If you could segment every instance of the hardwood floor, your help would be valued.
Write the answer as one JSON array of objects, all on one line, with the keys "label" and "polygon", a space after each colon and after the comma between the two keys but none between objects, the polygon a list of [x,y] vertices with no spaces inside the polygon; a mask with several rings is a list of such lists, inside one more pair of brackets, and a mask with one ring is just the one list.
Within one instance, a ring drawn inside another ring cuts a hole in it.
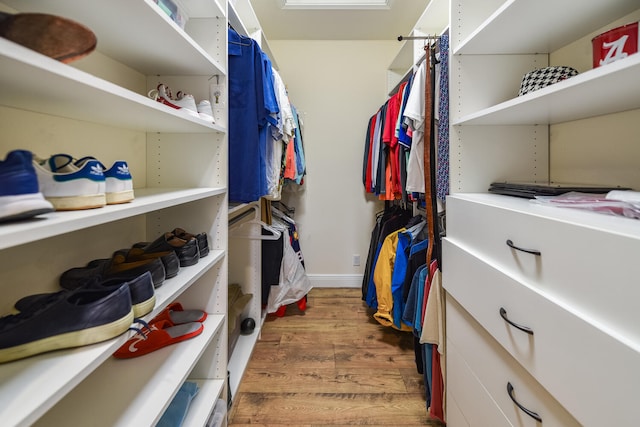
[{"label": "hardwood floor", "polygon": [[361,299],[361,289],[313,289],[308,296],[307,310],[301,313],[295,305],[287,306],[287,315],[281,318],[269,317],[263,327],[261,340],[257,344],[237,393],[229,418],[229,426],[294,426],[301,427],[362,425],[375,426],[439,426],[443,424],[428,418],[425,405],[423,378],[416,370],[412,335],[379,325],[372,317],[372,312]]}]

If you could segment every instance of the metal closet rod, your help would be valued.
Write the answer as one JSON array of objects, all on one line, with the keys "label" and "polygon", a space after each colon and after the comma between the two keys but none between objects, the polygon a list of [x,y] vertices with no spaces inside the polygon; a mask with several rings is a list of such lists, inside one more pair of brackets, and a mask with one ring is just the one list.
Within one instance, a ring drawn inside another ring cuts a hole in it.
[{"label": "metal closet rod", "polygon": [[398,36],[398,41],[409,40],[437,40],[441,38],[441,36],[437,35],[431,35],[427,36]]}]

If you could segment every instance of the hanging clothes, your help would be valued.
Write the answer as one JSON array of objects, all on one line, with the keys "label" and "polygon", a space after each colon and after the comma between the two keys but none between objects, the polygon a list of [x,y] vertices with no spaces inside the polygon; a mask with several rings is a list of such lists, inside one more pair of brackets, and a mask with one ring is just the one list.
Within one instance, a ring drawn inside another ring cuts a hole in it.
[{"label": "hanging clothes", "polygon": [[266,118],[269,113],[265,106],[263,64],[262,52],[256,42],[252,38],[242,36],[229,27],[228,32],[229,126],[229,200],[233,202],[251,202],[257,200],[266,193],[266,181],[262,179],[266,172],[266,147],[260,134],[261,128],[266,125]]},{"label": "hanging clothes", "polygon": [[306,301],[306,296],[312,287],[311,283],[305,272],[304,261],[300,247],[295,222],[290,218],[280,213],[276,219],[274,216],[272,226],[281,231],[281,235],[284,236],[282,243],[282,259],[280,265],[278,282],[269,286],[267,293],[267,299],[266,308],[268,313],[277,313],[284,307],[289,304],[298,303],[298,306],[302,311],[306,305],[300,302]]},{"label": "hanging clothes", "polygon": [[382,246],[387,236],[393,232],[398,230],[408,224],[412,217],[412,212],[397,206],[393,206],[386,209],[381,221],[378,234],[372,233],[372,238],[366,266],[368,272],[365,276],[367,282],[363,284],[363,292],[364,298],[368,306],[374,309],[378,308],[377,294],[374,279],[374,272]]},{"label": "hanging clothes", "polygon": [[420,232],[411,233],[410,223],[392,222],[385,206],[385,212],[377,215],[368,253],[362,287],[363,301],[376,310],[374,317],[380,324],[413,333],[417,372],[424,376],[426,409],[431,416],[444,422],[444,379],[446,372],[444,353],[444,304],[441,283],[441,237],[437,201],[443,202],[448,190],[448,53],[448,37],[441,37],[436,44],[425,46],[425,59],[415,67],[414,72],[368,121],[363,156],[362,182],[366,192],[376,194],[383,200],[424,201],[425,221]]},{"label": "hanging clothes", "polygon": [[424,133],[425,106],[424,93],[425,93],[426,67],[425,61],[423,61],[418,68],[413,79],[409,95],[404,112],[405,123],[412,130],[411,147],[407,167],[407,182],[406,187],[407,191],[412,192],[425,193],[424,148],[424,141],[423,137]]},{"label": "hanging clothes", "polygon": [[285,169],[291,184],[301,185],[306,171],[300,121],[288,98],[285,86],[278,72],[274,69],[270,60],[253,39],[239,35],[233,28],[228,28],[229,130],[229,201],[244,203],[256,201],[263,197],[279,200],[284,184]]}]

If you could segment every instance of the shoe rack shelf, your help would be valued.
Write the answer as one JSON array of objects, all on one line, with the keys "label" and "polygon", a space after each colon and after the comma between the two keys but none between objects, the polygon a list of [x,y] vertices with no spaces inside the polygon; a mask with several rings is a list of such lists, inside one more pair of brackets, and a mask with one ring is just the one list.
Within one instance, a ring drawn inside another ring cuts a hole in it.
[{"label": "shoe rack shelf", "polygon": [[[42,157],[64,152],[77,157],[93,155],[104,163],[125,159],[133,175],[135,199],[129,203],[82,211],[54,212],[24,222],[0,224],[0,312],[7,313],[18,299],[29,294],[59,291],[58,278],[64,270],[84,265],[91,260],[110,257],[114,251],[141,241],[151,241],[166,231],[179,227],[195,233],[208,233],[210,253],[193,266],[181,268],[179,274],[156,289],[156,306],[144,319],[149,320],[174,301],[186,307],[208,311],[203,334],[136,359],[118,360],[110,357],[134,332],[128,332],[108,341],[79,348],[51,352],[0,365],[0,418],[3,426],[59,425],[126,426],[154,426],[185,380],[197,382],[200,388],[184,425],[205,426],[218,398],[226,399],[228,350],[227,329],[228,240],[226,75],[227,71],[227,0],[180,0],[189,19],[184,30],[178,26],[151,0],[79,1],[0,0],[0,12],[40,12],[66,17],[86,25],[97,35],[97,49],[81,60],[66,65],[0,37],[0,128],[0,158],[15,149],[27,149]],[[154,101],[146,95],[160,83],[193,94],[197,101],[212,98],[213,91],[221,91],[220,104],[214,105],[215,124],[195,118]]]},{"label": "shoe rack shelf", "polygon": [[135,215],[141,215],[181,204],[185,204],[225,194],[226,188],[154,189],[135,189],[136,198],[132,203],[108,206],[99,209],[80,211],[54,212],[40,216],[38,221],[26,223],[15,223],[3,225],[0,229],[0,250],[54,236],[128,218]]},{"label": "shoe rack shelf", "polygon": [[144,94],[137,93],[116,84],[48,58],[5,39],[0,38],[0,66],[4,72],[0,75],[0,83],[4,89],[0,95],[0,103],[15,108],[101,124],[146,132],[164,132],[193,133],[224,132],[225,128],[219,124],[212,124],[156,102]]},{"label": "shoe rack shelf", "polygon": [[632,55],[625,59],[614,62],[606,68],[598,68],[586,71],[572,78],[533,92],[463,116],[453,124],[458,125],[485,125],[508,124],[518,125],[553,124],[640,108],[640,87],[637,83],[637,77],[640,72],[640,57]]},{"label": "shoe rack shelf", "polygon": [[[158,421],[174,394],[163,383],[168,382],[181,384],[195,367],[195,363],[202,355],[224,324],[224,315],[208,316],[204,324],[204,332],[191,340],[191,345],[187,346],[173,345],[153,352],[134,362],[109,358],[84,381],[70,392],[67,396],[47,414],[47,419],[34,425],[94,425],[96,418],[102,425],[127,427],[137,425],[153,425]],[[209,380],[219,392],[223,388],[224,380]],[[92,411],[77,411],[78,406],[83,407],[88,405],[92,407]],[[96,401],[109,404],[94,405]],[[104,383],[109,383],[109,387],[104,387]],[[164,375],[156,375],[161,371]]]},{"label": "shoe rack shelf", "polygon": [[[8,0],[3,2],[24,12],[41,12],[70,17],[92,29],[98,36],[98,50],[106,55],[135,69],[144,75],[177,75],[175,76],[225,74],[225,61],[214,57],[208,52],[208,48],[223,36],[212,31],[217,27],[215,21],[225,21],[226,11],[216,0],[190,0],[182,1],[193,24],[197,22],[197,30],[189,28],[189,32],[184,31],[176,24],[151,0],[131,2],[127,0],[101,1],[96,3],[95,7],[78,7],[78,0],[63,0],[52,3],[35,0]],[[201,27],[208,27],[208,31],[199,31]]]}]

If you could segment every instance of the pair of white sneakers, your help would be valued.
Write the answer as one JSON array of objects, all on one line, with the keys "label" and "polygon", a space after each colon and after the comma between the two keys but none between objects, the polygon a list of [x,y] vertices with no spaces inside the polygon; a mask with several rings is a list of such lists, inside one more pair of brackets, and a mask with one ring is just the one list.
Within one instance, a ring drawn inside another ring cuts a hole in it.
[{"label": "pair of white sneakers", "polygon": [[151,90],[148,94],[149,97],[161,103],[185,112],[191,116],[205,120],[211,123],[215,123],[211,103],[209,100],[203,100],[196,104],[194,96],[181,91],[177,92],[176,96],[174,99],[170,89],[167,85],[160,83],[156,89]]},{"label": "pair of white sneakers", "polygon": [[130,202],[134,199],[134,195],[132,179],[127,163],[123,161],[116,161],[109,170],[100,162],[92,157],[84,157],[78,160],[67,154],[56,154],[47,159],[33,157],[33,164],[38,180],[40,191],[56,210],[77,210],[97,208],[110,204],[118,204]]}]

